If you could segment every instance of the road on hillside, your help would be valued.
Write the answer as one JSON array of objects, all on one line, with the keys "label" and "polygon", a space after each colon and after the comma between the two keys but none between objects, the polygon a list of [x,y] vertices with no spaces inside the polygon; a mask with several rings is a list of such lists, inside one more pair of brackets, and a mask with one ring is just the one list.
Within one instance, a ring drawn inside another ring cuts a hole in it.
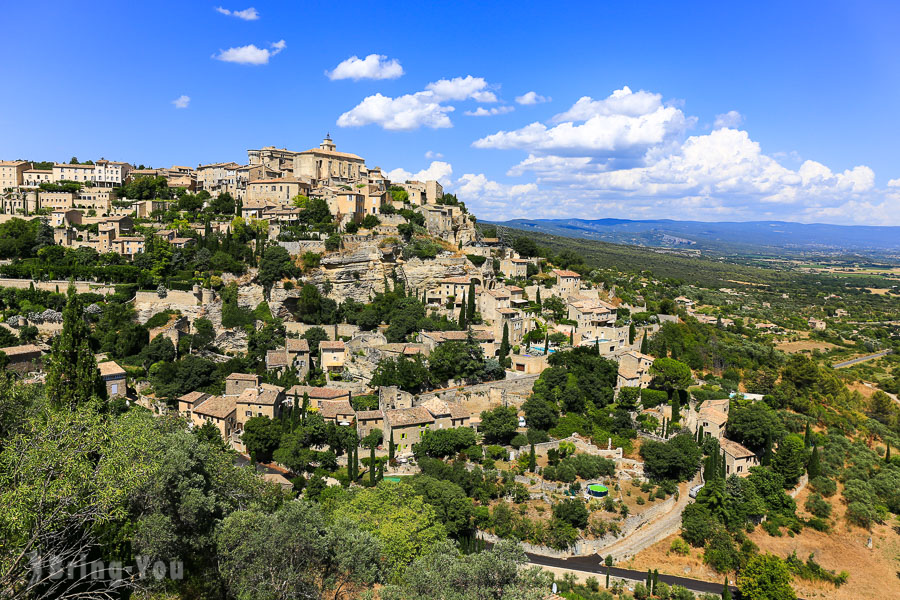
[{"label": "road on hillside", "polygon": [[891,350],[884,350],[879,352],[838,363],[832,364],[833,368],[841,368],[851,366],[859,363],[878,358],[885,356],[891,352]]},{"label": "road on hillside", "polygon": [[[602,582],[607,571],[602,558],[596,555],[561,559],[526,553],[531,564],[578,571],[597,575],[597,579]],[[711,582],[660,573],[659,580],[669,585],[678,585],[694,592],[704,593],[721,594],[724,584],[720,582]],[[609,571],[611,577],[636,581],[646,581],[646,572],[610,566]],[[736,588],[732,587],[732,591],[737,592]]]}]

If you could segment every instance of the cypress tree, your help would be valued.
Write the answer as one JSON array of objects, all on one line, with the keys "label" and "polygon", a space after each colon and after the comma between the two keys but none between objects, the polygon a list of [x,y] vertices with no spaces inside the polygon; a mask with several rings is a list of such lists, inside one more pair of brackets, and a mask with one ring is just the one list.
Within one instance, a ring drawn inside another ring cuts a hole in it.
[{"label": "cypress tree", "polygon": [[642,339],[642,340],[640,348],[640,352],[643,354],[647,354],[649,350],[649,347],[646,330]]},{"label": "cypress tree", "polygon": [[771,464],[772,456],[772,441],[771,432],[766,432],[765,444],[761,464],[767,466]]},{"label": "cypress tree", "polygon": [[807,467],[808,476],[810,480],[821,475],[822,473],[821,462],[817,446],[813,446],[812,452]]},{"label": "cypress tree", "polygon": [[653,589],[652,593],[655,594],[657,593],[658,581],[658,569],[654,569],[653,578]]},{"label": "cypress tree", "polygon": [[890,463],[891,459],[891,450],[890,443],[888,442],[886,447],[885,462]]},{"label": "cypress tree", "polygon": [[302,399],[301,413],[300,414],[301,421],[305,421],[306,416],[308,411],[309,401],[309,396],[307,392],[304,392]]},{"label": "cypress tree", "polygon": [[730,588],[728,584],[728,580],[726,575],[721,596],[722,600],[731,600],[732,597]]},{"label": "cypress tree", "polygon": [[595,338],[595,353],[598,357],[601,354],[599,344],[599,338]]},{"label": "cypress tree", "polygon": [[647,574],[646,585],[649,591],[652,593],[652,570],[648,569]]},{"label": "cypress tree", "polygon": [[530,444],[529,465],[529,471],[533,473],[536,472],[536,454],[534,442]]},{"label": "cypress tree", "polygon": [[606,573],[606,578],[605,587],[608,589],[610,585],[610,570],[609,566],[607,566]]},{"label": "cypress tree", "polygon": [[470,282],[468,294],[467,317],[469,321],[473,321],[476,311],[476,304],[475,283],[473,278]]},{"label": "cypress tree", "polygon": [[629,345],[633,345],[636,335],[636,329],[634,323],[635,322],[631,322],[629,326]]},{"label": "cypress tree", "polygon": [[676,393],[673,397],[672,404],[672,415],[671,422],[680,422],[680,414],[681,406],[680,399]]},{"label": "cypress tree", "polygon": [[503,327],[502,338],[499,353],[500,362],[502,367],[507,367],[509,362],[508,357],[510,351],[508,323],[505,322]]},{"label": "cypress tree", "polygon": [[467,298],[463,297],[458,318],[458,326],[461,328],[465,328],[467,323],[466,309],[467,307],[466,299]]},{"label": "cypress tree", "polygon": [[574,346],[574,328],[572,329],[570,329],[569,342],[570,346]]},{"label": "cypress tree", "polygon": [[808,448],[812,445],[811,440],[811,433],[810,422],[807,420],[805,429],[804,440],[805,447]]},{"label": "cypress tree", "polygon": [[395,454],[395,444],[393,436],[393,431],[391,431],[391,436],[389,442],[389,449],[388,447],[389,454],[388,459],[389,457],[389,462],[393,462]]},{"label": "cypress tree", "polygon": [[536,304],[540,309],[542,306],[542,302],[541,297],[540,288],[537,289],[536,298]]},{"label": "cypress tree", "polygon": [[544,349],[544,355],[548,355],[549,345],[549,331],[545,334]]},{"label": "cypress tree", "polygon": [[54,341],[47,374],[47,393],[50,399],[59,406],[67,406],[73,409],[77,404],[88,401],[93,396],[106,398],[106,390],[89,343],[90,330],[82,315],[82,308],[74,287],[69,285],[67,303],[63,311],[63,329]]},{"label": "cypress tree", "polygon": [[375,445],[374,443],[370,445],[370,483],[374,488],[376,481],[376,472],[375,449]]}]

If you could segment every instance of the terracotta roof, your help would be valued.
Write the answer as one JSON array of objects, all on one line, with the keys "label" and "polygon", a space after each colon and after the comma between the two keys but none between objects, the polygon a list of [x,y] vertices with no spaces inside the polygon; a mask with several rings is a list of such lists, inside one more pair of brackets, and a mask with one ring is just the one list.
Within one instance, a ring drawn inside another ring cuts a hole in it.
[{"label": "terracotta roof", "polygon": [[296,353],[303,352],[309,353],[309,349],[308,340],[304,339],[286,338],[286,348],[288,352],[292,352]]},{"label": "terracotta roof", "polygon": [[237,398],[237,402],[243,404],[269,405],[274,406],[278,401],[282,388],[265,384],[258,388],[254,387],[245,389]]},{"label": "terracotta roof", "polygon": [[360,411],[356,413],[357,419],[362,420],[384,419],[384,413],[380,410],[371,410],[367,411]]},{"label": "terracotta roof", "polygon": [[35,345],[31,344],[24,344],[26,345],[13,346],[5,348],[0,348],[0,350],[9,357],[19,356],[19,355],[35,353],[39,355],[42,353],[41,349]]},{"label": "terracotta roof", "polygon": [[98,368],[100,372],[101,376],[114,376],[118,375],[123,377],[127,374],[124,369],[114,361],[106,361],[98,364]]},{"label": "terracotta roof", "polygon": [[254,381],[254,382],[258,381],[258,376],[254,374],[236,373],[232,373],[226,377],[226,381],[229,380],[233,380]]},{"label": "terracotta roof", "polygon": [[[435,331],[433,332],[425,332],[425,335],[429,336],[437,342],[450,341],[465,341],[468,335],[466,331]],[[493,341],[495,337],[491,331],[473,331],[472,334],[474,340],[479,341]]]},{"label": "terracotta roof", "polygon": [[450,277],[440,280],[440,283],[445,283],[462,284],[469,285],[472,277],[462,276],[456,277]]},{"label": "terracotta roof", "polygon": [[266,364],[268,368],[286,366],[289,364],[287,353],[285,349],[267,350],[266,359]]},{"label": "terracotta roof", "polygon": [[214,417],[222,419],[226,418],[236,410],[236,403],[234,396],[213,396],[198,405],[200,406],[195,405],[193,412],[196,414]]},{"label": "terracotta roof", "polygon": [[562,270],[556,269],[552,272],[559,277],[575,277],[579,278],[581,277],[579,273],[569,270]]},{"label": "terracotta roof", "polygon": [[386,411],[386,418],[392,427],[400,427],[419,424],[433,423],[434,419],[429,411],[423,406],[401,409],[397,409]]},{"label": "terracotta roof", "polygon": [[335,388],[296,385],[288,389],[287,394],[293,396],[301,396],[306,392],[311,399],[334,399],[346,396],[349,398],[350,394],[349,390]]},{"label": "terracotta roof", "polygon": [[191,404],[196,404],[208,398],[211,395],[198,391],[193,391],[178,398],[179,402],[183,402]]},{"label": "terracotta roof", "polygon": [[355,412],[350,403],[349,400],[343,399],[345,400],[329,400],[321,402],[319,407],[319,411],[323,418],[330,419],[336,419],[338,416],[347,415],[355,416]]},{"label": "terracotta roof", "polygon": [[344,342],[340,340],[335,341],[324,341],[320,342],[319,346],[320,350],[344,350],[345,346]]},{"label": "terracotta roof", "polygon": [[720,425],[727,423],[728,419],[728,415],[718,409],[710,407],[702,407],[699,412],[699,418],[703,420],[711,422]]},{"label": "terracotta roof", "polygon": [[727,439],[723,438],[719,440],[721,448],[728,454],[734,458],[743,458],[755,456],[755,453],[738,443]]},{"label": "terracotta roof", "polygon": [[488,294],[496,298],[508,298],[510,295],[509,291],[502,289],[497,289],[493,290],[488,290]]},{"label": "terracotta roof", "polygon": [[306,151],[300,152],[300,154],[319,154],[341,158],[344,158],[363,161],[364,159],[357,155],[351,153],[347,153],[335,151],[326,150],[319,148],[314,148]]}]

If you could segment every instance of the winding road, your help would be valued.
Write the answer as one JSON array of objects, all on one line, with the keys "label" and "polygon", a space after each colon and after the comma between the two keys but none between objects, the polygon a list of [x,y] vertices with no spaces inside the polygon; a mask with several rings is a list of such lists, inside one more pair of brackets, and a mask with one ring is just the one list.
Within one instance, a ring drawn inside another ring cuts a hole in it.
[{"label": "winding road", "polygon": [[841,368],[846,367],[885,356],[891,352],[891,350],[884,350],[879,352],[859,357],[842,362],[836,363],[831,366],[834,368]]}]

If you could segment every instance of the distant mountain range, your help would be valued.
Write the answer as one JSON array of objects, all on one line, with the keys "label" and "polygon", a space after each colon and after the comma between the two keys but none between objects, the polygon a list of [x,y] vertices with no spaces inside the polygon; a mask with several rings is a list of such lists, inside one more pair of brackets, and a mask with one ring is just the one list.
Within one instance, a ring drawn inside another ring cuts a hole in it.
[{"label": "distant mountain range", "polygon": [[555,235],[653,247],[688,248],[699,250],[723,252],[802,253],[855,253],[888,255],[900,253],[900,226],[851,226],[773,221],[731,222],[707,222],[693,221],[602,219],[594,220],[572,219],[517,219],[493,224],[523,230],[529,230]]}]

